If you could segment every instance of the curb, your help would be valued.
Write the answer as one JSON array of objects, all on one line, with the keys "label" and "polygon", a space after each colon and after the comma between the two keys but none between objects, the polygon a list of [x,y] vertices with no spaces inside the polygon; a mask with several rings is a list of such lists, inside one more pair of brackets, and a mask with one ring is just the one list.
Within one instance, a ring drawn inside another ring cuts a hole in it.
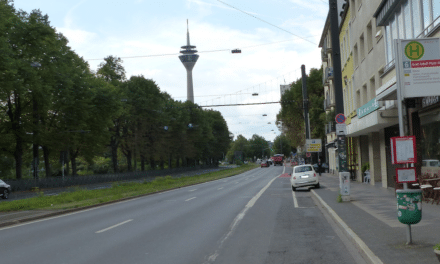
[{"label": "curb", "polygon": [[344,233],[355,246],[366,260],[374,264],[384,264],[369,248],[351,228],[345,223],[327,203],[312,189],[310,190],[315,197],[328,212],[343,231]]},{"label": "curb", "polygon": [[[209,182],[213,182],[208,180],[207,182],[197,183],[169,189],[154,192],[130,197],[122,198],[120,199],[92,205],[58,211],[45,214],[44,213],[36,216],[25,217],[21,219],[17,219],[0,223],[0,228],[33,221],[52,217],[81,211],[98,207],[116,203],[134,199],[151,195],[161,193],[178,189],[198,185],[203,184]],[[228,178],[239,174],[235,174],[220,179]],[[212,181],[220,180],[218,179],[217,179]],[[247,171],[254,170],[252,169]]]}]

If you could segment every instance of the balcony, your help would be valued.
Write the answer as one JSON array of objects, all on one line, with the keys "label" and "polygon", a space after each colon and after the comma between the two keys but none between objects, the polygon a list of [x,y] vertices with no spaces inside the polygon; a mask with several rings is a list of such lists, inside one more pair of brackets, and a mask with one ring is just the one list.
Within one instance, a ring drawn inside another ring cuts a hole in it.
[{"label": "balcony", "polygon": [[328,134],[335,132],[336,132],[336,127],[335,122],[330,122],[327,124],[325,124],[325,133]]},{"label": "balcony", "polygon": [[323,76],[323,84],[329,83],[327,82],[331,79],[333,79],[333,68],[331,67],[326,67]]}]

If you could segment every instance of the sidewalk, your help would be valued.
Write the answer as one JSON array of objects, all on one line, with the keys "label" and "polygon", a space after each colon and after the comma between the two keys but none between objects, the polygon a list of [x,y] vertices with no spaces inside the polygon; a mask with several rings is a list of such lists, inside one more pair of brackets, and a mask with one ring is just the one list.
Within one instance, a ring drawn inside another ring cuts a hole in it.
[{"label": "sidewalk", "polygon": [[351,182],[351,202],[337,203],[337,197],[339,193],[339,180],[338,176],[325,173],[320,177],[321,188],[313,190],[345,223],[368,247],[383,263],[396,263],[400,264],[405,263],[439,263],[433,251],[433,246],[440,242],[440,206],[434,205],[424,202],[422,206],[422,219],[420,223],[412,226],[412,238],[414,245],[406,246],[406,234],[407,226],[399,222],[397,218],[397,201],[394,195],[394,190],[384,188],[379,185],[373,186],[369,184]]}]

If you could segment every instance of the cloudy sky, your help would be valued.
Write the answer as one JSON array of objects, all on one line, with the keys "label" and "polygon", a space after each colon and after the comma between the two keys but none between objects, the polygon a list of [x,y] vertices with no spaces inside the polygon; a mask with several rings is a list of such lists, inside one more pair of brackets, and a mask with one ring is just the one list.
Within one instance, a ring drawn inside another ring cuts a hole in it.
[{"label": "cloudy sky", "polygon": [[[15,8],[29,12],[36,8],[48,15],[52,26],[67,37],[73,50],[89,62],[91,69],[95,70],[104,57],[111,55],[121,57],[128,76],[143,75],[156,81],[162,91],[168,92],[175,100],[186,100],[186,71],[177,57],[181,46],[186,45],[186,19],[189,19],[189,27],[191,44],[196,46],[200,56],[193,72],[195,102],[201,105],[215,105],[272,102],[280,100],[280,84],[289,83],[299,78],[301,64],[305,64],[307,69],[320,67],[320,51],[318,45],[328,10],[328,1],[317,0],[151,0],[14,0]],[[275,125],[276,115],[280,108],[278,104],[264,105],[215,107],[220,110],[228,123],[229,130],[236,135],[241,134],[248,138],[255,134],[263,136],[268,140],[273,140],[279,132]],[[230,49],[241,48],[242,54],[231,54]],[[258,92],[258,96],[251,95]]]}]

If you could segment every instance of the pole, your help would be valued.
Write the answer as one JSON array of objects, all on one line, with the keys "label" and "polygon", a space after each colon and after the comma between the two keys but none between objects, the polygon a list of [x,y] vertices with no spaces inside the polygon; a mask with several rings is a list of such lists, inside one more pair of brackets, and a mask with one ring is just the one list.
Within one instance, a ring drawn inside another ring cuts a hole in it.
[{"label": "pole", "polygon": [[308,101],[307,86],[306,82],[307,78],[305,71],[305,65],[301,65],[302,79],[302,87],[303,99],[304,115],[306,134],[306,139],[310,139],[309,116],[308,111]]},{"label": "pole", "polygon": [[[404,114],[406,109],[403,103],[404,101],[404,97],[401,90],[402,86],[402,78],[401,80],[402,74],[402,61],[400,55],[402,54],[401,47],[401,40],[396,39],[394,43],[395,47],[396,74],[397,96],[398,115],[399,125],[399,132],[400,136],[405,136]],[[413,244],[412,243],[411,225],[407,224],[407,230],[406,234],[407,238],[407,245]],[[406,190],[408,189],[407,183],[403,183],[403,189]]]},{"label": "pole", "polygon": [[331,28],[331,33],[332,55],[333,67],[334,83],[335,105],[336,114],[342,113],[343,115],[344,111],[343,96],[342,81],[341,62],[340,51],[339,32],[339,28],[337,0],[330,0],[329,3],[330,20]]},{"label": "pole", "polygon": [[[343,94],[342,81],[341,60],[340,53],[339,30],[338,9],[337,0],[329,0],[329,12],[330,22],[331,36],[332,52],[333,70],[334,84],[335,106],[335,110],[336,114],[344,114]],[[340,172],[346,172],[347,170],[346,162],[345,135],[340,135],[337,140],[338,140],[339,169]]]}]

